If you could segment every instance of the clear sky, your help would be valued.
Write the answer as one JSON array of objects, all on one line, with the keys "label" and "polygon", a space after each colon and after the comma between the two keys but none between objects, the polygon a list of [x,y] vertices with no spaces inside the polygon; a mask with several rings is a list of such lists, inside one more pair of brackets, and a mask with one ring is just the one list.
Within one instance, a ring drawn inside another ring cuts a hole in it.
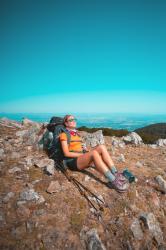
[{"label": "clear sky", "polygon": [[166,113],[166,13],[166,0],[18,0],[0,0],[0,81],[1,85],[0,98],[0,112],[133,112]]}]

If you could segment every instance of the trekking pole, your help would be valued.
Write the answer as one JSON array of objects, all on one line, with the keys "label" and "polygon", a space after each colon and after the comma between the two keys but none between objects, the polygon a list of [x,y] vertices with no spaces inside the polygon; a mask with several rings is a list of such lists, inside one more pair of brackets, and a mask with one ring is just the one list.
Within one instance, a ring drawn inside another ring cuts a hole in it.
[{"label": "trekking pole", "polygon": [[104,206],[106,206],[105,202],[98,197],[93,193],[86,187],[81,183],[69,174],[67,169],[64,169],[64,167],[59,165],[60,164],[57,164],[59,169],[61,170],[67,179],[75,185],[80,193],[80,194],[84,196],[90,205],[94,208],[97,213],[99,213],[98,209],[97,209],[93,203],[88,197],[86,194],[86,192],[90,194],[91,196],[95,198],[95,202],[96,201],[98,206],[99,206],[100,211],[103,211],[104,210],[101,204],[100,203],[100,202],[103,203]]},{"label": "trekking pole", "polygon": [[[90,207],[94,208],[95,212],[94,214],[97,218],[98,220],[101,224],[106,234],[110,233],[109,232],[108,228],[105,224],[103,219],[101,211],[103,211],[103,208],[99,202],[100,201],[105,207],[109,207],[107,203],[106,203],[102,200],[99,198],[86,187],[73,177],[69,174],[67,169],[64,169],[64,167],[58,165],[59,170],[63,173],[68,180],[68,181],[72,182],[75,187],[77,188],[80,193],[87,201]],[[96,200],[98,207],[99,205],[99,209],[97,208],[96,207],[93,203],[88,197],[86,193],[90,193],[91,196],[95,197],[95,202]]]},{"label": "trekking pole", "polygon": [[85,198],[91,206],[92,207],[97,211],[98,210],[93,203],[88,197],[85,192],[86,191],[83,191],[81,187],[79,185],[74,178],[72,180],[74,185],[78,188],[78,190],[82,196],[86,197]]},{"label": "trekking pole", "polygon": [[102,200],[92,192],[90,190],[77,180],[75,180],[77,183],[79,185],[88,193],[95,198],[96,201],[101,211],[103,211],[103,208],[101,204],[99,203],[102,203],[105,207],[105,202]]}]

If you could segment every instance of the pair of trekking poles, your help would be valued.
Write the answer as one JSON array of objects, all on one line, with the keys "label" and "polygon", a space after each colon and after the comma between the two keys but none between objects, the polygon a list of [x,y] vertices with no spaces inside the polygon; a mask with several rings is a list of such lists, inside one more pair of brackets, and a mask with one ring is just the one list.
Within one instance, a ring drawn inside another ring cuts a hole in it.
[{"label": "pair of trekking poles", "polygon": [[[90,207],[94,209],[96,215],[100,216],[102,211],[104,211],[104,207],[107,207],[106,203],[95,194],[86,187],[70,174],[69,174],[68,170],[69,171],[65,166],[64,162],[63,161],[60,163],[56,163],[56,167],[63,173],[68,180],[69,181],[73,183],[76,188],[77,188],[79,192],[87,201]],[[93,198],[91,200],[89,197],[89,196]],[[94,202],[91,201],[93,200]]]}]

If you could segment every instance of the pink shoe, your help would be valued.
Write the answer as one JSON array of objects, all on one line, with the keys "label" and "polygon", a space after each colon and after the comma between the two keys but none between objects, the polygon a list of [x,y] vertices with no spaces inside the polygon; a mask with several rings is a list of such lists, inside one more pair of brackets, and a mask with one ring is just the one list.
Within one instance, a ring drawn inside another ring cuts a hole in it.
[{"label": "pink shoe", "polygon": [[118,172],[114,173],[115,178],[118,178],[120,182],[121,181],[123,183],[127,183],[128,181],[121,172]]},{"label": "pink shoe", "polygon": [[111,182],[108,183],[108,186],[113,188],[117,191],[122,193],[123,192],[127,191],[128,187],[129,187],[129,183],[128,182],[124,182],[120,181],[120,179],[119,178],[115,178],[115,180]]}]

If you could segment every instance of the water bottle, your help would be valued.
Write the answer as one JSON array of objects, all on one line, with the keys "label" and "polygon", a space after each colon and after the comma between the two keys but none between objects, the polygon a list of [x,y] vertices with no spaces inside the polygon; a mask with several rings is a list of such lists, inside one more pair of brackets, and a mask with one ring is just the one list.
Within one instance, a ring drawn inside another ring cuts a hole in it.
[{"label": "water bottle", "polygon": [[127,178],[130,183],[133,182],[137,182],[137,178],[126,168],[123,172],[123,175]]}]

